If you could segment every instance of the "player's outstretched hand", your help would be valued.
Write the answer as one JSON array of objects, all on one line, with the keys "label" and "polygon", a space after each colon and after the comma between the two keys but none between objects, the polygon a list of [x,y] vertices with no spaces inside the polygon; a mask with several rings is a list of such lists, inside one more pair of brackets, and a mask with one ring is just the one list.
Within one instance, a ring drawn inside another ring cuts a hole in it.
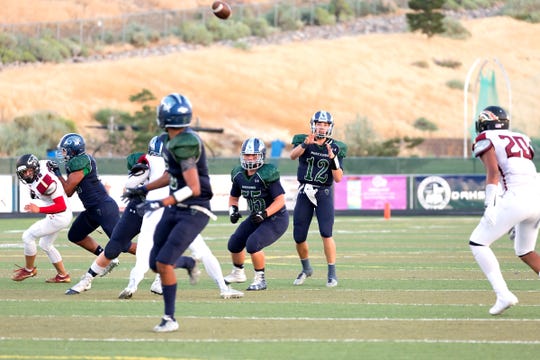
[{"label": "player's outstretched hand", "polygon": [[121,198],[124,202],[128,202],[133,199],[138,198],[144,200],[148,192],[148,190],[145,185],[134,188],[127,188],[123,194],[122,194]]},{"label": "player's outstretched hand", "polygon": [[163,202],[160,200],[153,200],[151,201],[146,201],[142,203],[137,205],[136,208],[137,213],[141,216],[145,216],[145,213],[154,211],[164,206]]},{"label": "player's outstretched hand", "polygon": [[268,216],[266,211],[259,211],[251,213],[250,218],[250,219],[254,224],[258,224],[264,221]]},{"label": "player's outstretched hand", "polygon": [[143,163],[137,163],[133,165],[133,166],[130,170],[128,175],[131,176],[137,176],[142,175],[145,171],[149,170],[149,168],[147,164]]},{"label": "player's outstretched hand", "polygon": [[229,208],[229,212],[230,218],[231,223],[236,224],[238,221],[242,216],[239,212],[238,206],[233,205]]},{"label": "player's outstretched hand", "polygon": [[59,165],[56,161],[50,160],[48,161],[47,162],[47,167],[49,171],[54,173],[57,177],[61,177],[61,173]]}]

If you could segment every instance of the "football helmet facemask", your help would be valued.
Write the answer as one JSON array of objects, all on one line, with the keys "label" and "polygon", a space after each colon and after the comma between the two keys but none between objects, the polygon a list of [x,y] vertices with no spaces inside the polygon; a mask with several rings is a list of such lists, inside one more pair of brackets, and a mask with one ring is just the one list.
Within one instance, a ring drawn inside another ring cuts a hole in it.
[{"label": "football helmet facemask", "polygon": [[148,148],[148,154],[154,156],[161,156],[162,149],[163,147],[163,143],[160,137],[159,136],[155,136],[149,141]]},{"label": "football helmet facemask", "polygon": [[56,156],[59,161],[64,163],[77,156],[85,153],[85,142],[82,136],[78,134],[74,133],[69,133],[64,135],[58,144]]},{"label": "football helmet facemask", "polygon": [[[39,161],[35,155],[31,154],[25,154],[20,157],[17,161],[16,166],[16,170],[18,178],[24,183],[29,184],[33,183],[38,177],[40,169]],[[27,170],[31,170],[30,172]]]},{"label": "football helmet facemask", "polygon": [[[246,170],[252,170],[257,169],[263,166],[265,161],[266,153],[266,147],[263,141],[258,138],[252,137],[244,141],[242,145],[241,152],[240,160],[242,168]],[[248,156],[250,155],[256,155],[256,157]]]},{"label": "football helmet facemask", "polygon": [[190,125],[192,117],[192,106],[188,98],[175,92],[164,97],[157,108],[157,122],[160,127],[164,129],[169,127],[174,128],[182,128]]},{"label": "football helmet facemask", "polygon": [[[320,111],[315,112],[310,121],[311,132],[319,139],[323,138],[330,137],[332,133],[334,123],[333,122],[332,116],[329,112],[322,110],[318,110]],[[327,123],[328,127],[325,132],[320,132],[317,128],[317,123]]]},{"label": "football helmet facemask", "polygon": [[504,109],[498,106],[488,106],[480,113],[476,122],[476,128],[477,134],[487,130],[494,130],[509,129],[509,119]]}]

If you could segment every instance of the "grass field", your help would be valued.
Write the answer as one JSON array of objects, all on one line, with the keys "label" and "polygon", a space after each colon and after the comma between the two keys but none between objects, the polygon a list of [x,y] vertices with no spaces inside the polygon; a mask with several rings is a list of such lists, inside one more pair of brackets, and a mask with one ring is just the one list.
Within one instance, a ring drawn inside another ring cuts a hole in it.
[{"label": "grass field", "polygon": [[[42,251],[37,255],[38,277],[15,283],[10,278],[15,263],[24,265],[21,233],[34,219],[0,219],[0,359],[160,359],[488,359],[535,358],[540,348],[540,284],[537,276],[515,257],[509,239],[501,239],[493,246],[510,287],[520,299],[520,303],[497,318],[487,312],[496,299],[488,283],[474,261],[467,245],[468,236],[479,219],[466,217],[394,217],[386,221],[382,217],[340,217],[336,218],[335,237],[338,247],[337,271],[340,283],[336,288],[325,288],[326,268],[321,243],[313,223],[310,238],[311,259],[316,273],[300,288],[291,285],[300,268],[290,228],[283,238],[266,251],[268,291],[246,292],[244,299],[221,300],[217,288],[204,272],[198,285],[190,286],[185,271],[178,270],[179,284],[176,316],[181,328],[176,333],[158,334],[152,332],[153,326],[158,323],[163,310],[162,298],[149,292],[152,274],[148,274],[131,300],[120,300],[116,298],[125,285],[135,258],[128,254],[122,255],[120,266],[107,277],[95,279],[91,291],[75,296],[65,296],[64,291],[70,286],[63,284],[47,284],[43,281],[55,273]],[[203,235],[221,263],[225,274],[231,267],[226,242],[234,227],[221,215],[219,221],[210,223]],[[74,282],[84,273],[93,260],[93,256],[68,242],[64,231],[56,242]],[[105,236],[95,233],[98,240],[104,245]],[[235,288],[243,290],[248,284],[237,284]],[[251,278],[251,264],[246,265]]]}]

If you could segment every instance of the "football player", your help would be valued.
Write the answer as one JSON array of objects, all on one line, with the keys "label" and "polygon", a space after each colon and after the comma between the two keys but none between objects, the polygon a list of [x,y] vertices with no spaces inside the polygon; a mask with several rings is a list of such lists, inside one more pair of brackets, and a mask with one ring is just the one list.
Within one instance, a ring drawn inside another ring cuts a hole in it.
[{"label": "football player", "polygon": [[249,253],[254,269],[254,280],[246,290],[251,291],[265,290],[267,286],[265,275],[265,257],[263,249],[274,243],[286,232],[289,222],[289,215],[285,205],[285,192],[281,184],[279,170],[272,164],[265,164],[266,148],[264,143],[261,139],[252,137],[244,141],[241,149],[240,166],[235,167],[231,173],[232,186],[229,199],[229,208],[230,220],[234,225],[241,217],[238,206],[240,195],[245,198],[251,213],[249,217],[244,220],[230,237],[228,243],[228,249],[231,254],[233,266],[232,272],[224,278],[227,283],[246,282],[246,277],[244,268],[245,252]]},{"label": "football player", "polygon": [[26,212],[47,214],[44,218],[34,223],[23,233],[22,238],[24,245],[25,267],[20,267],[13,272],[12,280],[19,281],[36,276],[38,269],[34,266],[37,253],[36,240],[39,240],[39,246],[47,255],[57,272],[56,276],[45,281],[49,283],[67,283],[71,281],[70,276],[65,270],[61,255],[55,247],[54,242],[58,235],[59,231],[68,227],[73,217],[72,212],[68,206],[68,202],[63,188],[54,174],[48,170],[47,160],[39,160],[34,154],[25,154],[18,159],[16,165],[17,176],[22,183],[27,186],[32,200],[23,207]]},{"label": "football player", "polygon": [[[57,157],[61,163],[65,165],[66,179],[62,176],[58,163],[52,161],[47,163],[51,171],[55,173],[69,198],[76,192],[85,209],[75,219],[68,232],[68,240],[78,245],[97,256],[105,250],[89,235],[100,226],[109,238],[120,217],[118,205],[109,195],[99,178],[95,159],[86,152],[84,139],[80,134],[68,133],[62,137],[57,147]],[[117,260],[101,274],[104,275],[118,264]]]},{"label": "football player", "polygon": [[[187,269],[191,284],[196,284],[200,272],[196,265],[196,261],[202,261],[207,272],[220,288],[220,296],[225,299],[242,297],[243,293],[229,287],[224,281],[220,264],[209,248],[200,234],[188,247],[194,257],[181,256],[174,266]],[[147,213],[142,220],[137,243],[136,262],[130,273],[129,285],[120,293],[119,298],[128,300],[136,292],[138,285],[143,278],[145,273],[149,270],[149,257],[153,242],[154,230],[162,215],[163,207],[155,211]],[[161,177],[165,171],[165,162],[161,155],[163,143],[159,136],[155,136],[150,140],[147,154],[135,154],[128,158],[128,168],[131,168],[131,173],[125,188],[135,188]],[[146,200],[158,200],[167,197],[169,190],[167,186],[147,192]],[[160,277],[158,273],[151,287],[151,292],[161,295],[162,289]]]},{"label": "football player", "polygon": [[310,135],[300,134],[293,137],[292,143],[294,147],[290,154],[292,160],[298,159],[297,179],[299,183],[299,189],[293,215],[293,235],[297,250],[302,266],[302,270],[294,281],[293,285],[302,285],[313,272],[309,258],[309,252],[307,240],[308,232],[314,212],[318,220],[319,232],[322,238],[325,256],[328,266],[326,287],[337,287],[338,281],[335,270],[336,254],[336,246],[333,238],[334,210],[334,193],[333,182],[340,182],[343,176],[342,162],[347,149],[345,144],[330,137],[334,126],[332,115],[328,111],[321,110],[314,113],[310,121]]},{"label": "football player", "polygon": [[[149,268],[148,261],[154,229],[161,216],[161,212],[157,211],[144,218],[137,210],[137,206],[144,201],[145,196],[130,199],[104,250],[93,262],[80,282],[66,291],[66,295],[74,295],[90,289],[92,281],[98,274],[102,274],[107,267],[123,252],[127,252],[134,247],[133,238],[142,231],[142,235],[136,243],[136,257],[135,278],[130,287],[122,292],[119,297],[123,299],[131,298],[132,294],[137,290],[137,286]],[[149,178],[151,166],[153,171],[152,177],[157,178],[164,174],[165,168],[163,161],[153,161],[163,158],[156,156],[147,156],[141,152],[130,154],[127,158],[127,166],[130,170],[126,187],[131,188],[136,187]],[[186,267],[191,278],[195,280],[197,269],[195,269],[196,261],[189,257],[190,262],[184,260],[179,267]],[[159,189],[149,193],[145,198],[149,199],[156,198],[155,192],[159,193]],[[158,144],[155,140],[149,146],[161,146],[161,139]],[[153,152],[153,148],[149,150],[149,154]],[[152,290],[158,285],[153,285]]]},{"label": "football player", "polygon": [[161,218],[154,231],[154,243],[150,255],[150,268],[161,276],[164,305],[164,314],[160,323],[153,328],[157,332],[167,332],[176,331],[179,326],[174,316],[177,285],[176,275],[174,270],[176,261],[203,230],[214,215],[210,210],[210,201],[213,195],[208,171],[205,147],[201,139],[190,127],[192,116],[192,107],[188,97],[173,92],[162,99],[157,109],[157,124],[167,132],[160,137],[163,142],[162,155],[165,159],[166,171],[160,178],[134,189],[127,189],[125,194],[127,198],[146,195],[149,191],[166,186],[169,186],[169,195],[163,199],[147,200],[136,208],[142,212],[150,212],[165,207]]},{"label": "football player", "polygon": [[[509,289],[504,279],[497,259],[490,246],[494,242],[514,228],[515,233],[514,244],[515,254],[538,275],[540,271],[540,257],[535,248],[539,231],[540,215],[540,185],[536,168],[533,162],[534,151],[529,137],[521,133],[509,130],[510,120],[504,109],[498,106],[488,106],[480,113],[476,122],[477,136],[472,147],[474,156],[480,158],[486,169],[485,210],[479,223],[470,236],[469,245],[476,261],[490,283],[496,295],[496,302],[489,310],[490,315],[499,315],[512,306],[518,304],[518,299]],[[504,192],[500,195],[498,189],[501,184]]]}]

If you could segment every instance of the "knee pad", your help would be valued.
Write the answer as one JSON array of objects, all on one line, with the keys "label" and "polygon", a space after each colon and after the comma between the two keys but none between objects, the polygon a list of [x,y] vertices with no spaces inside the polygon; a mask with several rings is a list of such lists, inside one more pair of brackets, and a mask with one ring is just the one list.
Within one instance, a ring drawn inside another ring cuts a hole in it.
[{"label": "knee pad", "polygon": [[39,240],[39,244],[40,248],[45,252],[49,259],[52,264],[58,263],[58,262],[62,260],[62,258],[59,252],[53,244],[52,241],[48,241],[43,238]]},{"label": "knee pad", "polygon": [[129,248],[131,242],[126,245],[122,246],[120,243],[113,241],[109,241],[105,247],[104,252],[106,258],[109,259],[114,259],[118,257],[122,252],[126,252]]},{"label": "knee pad", "polygon": [[37,248],[35,238],[30,232],[30,231],[26,230],[23,234],[22,237],[24,248],[24,255],[28,256],[32,256],[37,254]]}]

